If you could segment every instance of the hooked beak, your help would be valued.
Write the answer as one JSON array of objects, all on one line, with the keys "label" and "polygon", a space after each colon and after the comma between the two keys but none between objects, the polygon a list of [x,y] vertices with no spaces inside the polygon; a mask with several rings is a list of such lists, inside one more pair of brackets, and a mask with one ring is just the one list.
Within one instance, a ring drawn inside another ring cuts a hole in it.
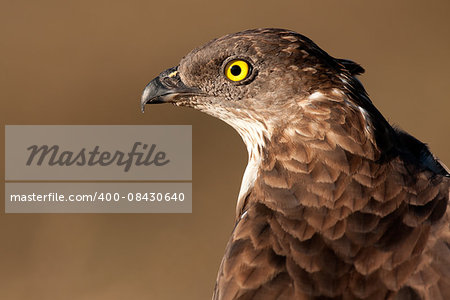
[{"label": "hooked beak", "polygon": [[178,67],[174,67],[167,70],[163,72],[157,77],[152,80],[145,88],[141,97],[141,111],[144,112],[145,106],[147,104],[174,103],[183,96],[189,96],[202,94],[200,90],[195,88],[191,88],[185,85],[182,81],[179,75]]}]

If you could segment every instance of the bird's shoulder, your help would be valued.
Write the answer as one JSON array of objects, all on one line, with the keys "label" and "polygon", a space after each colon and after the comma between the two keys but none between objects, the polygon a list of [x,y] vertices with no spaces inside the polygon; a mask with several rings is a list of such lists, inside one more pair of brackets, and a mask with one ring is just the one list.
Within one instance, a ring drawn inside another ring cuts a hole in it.
[{"label": "bird's shoulder", "polygon": [[394,128],[397,138],[399,145],[399,151],[405,163],[413,164],[417,166],[420,170],[428,170],[434,173],[434,174],[449,177],[449,169],[435,156],[431,152],[426,144],[420,141],[411,135],[397,128]]}]

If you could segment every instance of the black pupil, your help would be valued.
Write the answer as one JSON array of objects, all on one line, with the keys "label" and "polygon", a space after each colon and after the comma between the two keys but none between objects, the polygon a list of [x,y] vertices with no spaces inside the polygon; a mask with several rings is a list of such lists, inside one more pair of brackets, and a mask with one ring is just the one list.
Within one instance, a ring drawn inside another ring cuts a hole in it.
[{"label": "black pupil", "polygon": [[232,75],[237,76],[241,73],[241,67],[237,65],[235,65],[231,67],[230,71]]}]

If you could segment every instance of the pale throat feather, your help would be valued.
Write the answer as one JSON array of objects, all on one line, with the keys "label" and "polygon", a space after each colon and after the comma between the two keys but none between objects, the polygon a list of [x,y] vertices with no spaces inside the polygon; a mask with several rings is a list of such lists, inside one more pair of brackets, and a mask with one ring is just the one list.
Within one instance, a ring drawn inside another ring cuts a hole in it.
[{"label": "pale throat feather", "polygon": [[265,124],[257,120],[244,118],[240,119],[236,118],[232,118],[223,120],[234,128],[240,135],[247,148],[248,156],[248,162],[243,177],[237,202],[237,213],[239,213],[245,199],[250,189],[253,187],[258,175],[259,168],[262,161],[262,153],[265,146],[265,140],[270,140],[270,132]]},{"label": "pale throat feather", "polygon": [[262,153],[266,140],[270,140],[271,134],[270,128],[265,123],[253,115],[238,108],[230,109],[204,104],[197,107],[200,110],[225,122],[234,128],[240,135],[247,148],[248,156],[248,163],[244,173],[243,177],[237,202],[237,213],[239,213],[245,199],[250,189],[253,187],[258,175],[259,168],[262,161]]}]

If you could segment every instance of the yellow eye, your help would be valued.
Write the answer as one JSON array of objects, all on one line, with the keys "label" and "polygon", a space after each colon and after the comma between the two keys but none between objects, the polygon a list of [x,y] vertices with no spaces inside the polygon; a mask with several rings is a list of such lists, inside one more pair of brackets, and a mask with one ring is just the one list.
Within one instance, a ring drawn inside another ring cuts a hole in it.
[{"label": "yellow eye", "polygon": [[249,74],[250,68],[248,63],[242,60],[233,60],[229,62],[228,62],[225,68],[225,73],[226,77],[232,81],[241,81],[246,78]]}]

